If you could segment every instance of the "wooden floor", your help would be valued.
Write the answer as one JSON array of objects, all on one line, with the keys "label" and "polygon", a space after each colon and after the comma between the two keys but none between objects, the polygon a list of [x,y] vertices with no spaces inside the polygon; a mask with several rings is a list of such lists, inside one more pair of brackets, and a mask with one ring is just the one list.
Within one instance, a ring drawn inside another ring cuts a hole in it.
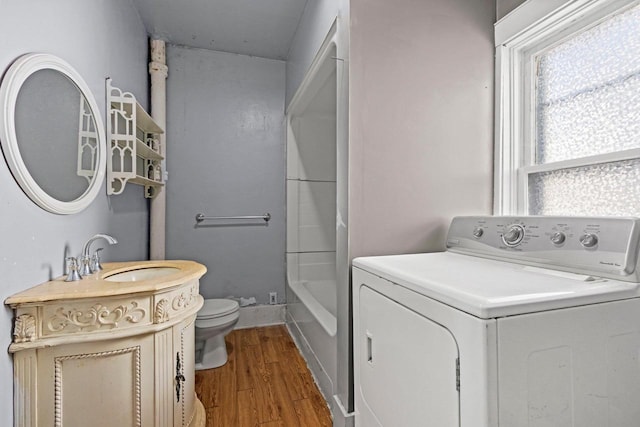
[{"label": "wooden floor", "polygon": [[332,422],[327,405],[317,388],[304,360],[295,346],[285,326],[273,326],[232,331],[226,338],[229,358],[227,364],[219,368],[196,372],[195,389],[205,408],[207,416],[207,427],[232,427],[255,426],[269,427],[282,426],[286,427],[331,426]]}]

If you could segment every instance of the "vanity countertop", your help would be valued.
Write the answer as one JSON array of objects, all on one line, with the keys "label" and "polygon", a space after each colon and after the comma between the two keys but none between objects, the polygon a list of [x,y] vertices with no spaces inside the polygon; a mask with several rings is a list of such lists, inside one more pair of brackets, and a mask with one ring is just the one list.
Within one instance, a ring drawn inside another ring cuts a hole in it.
[{"label": "vanity countertop", "polygon": [[[103,270],[79,281],[66,282],[64,276],[43,283],[8,297],[4,303],[14,308],[19,305],[33,303],[39,303],[50,301],[105,297],[142,293],[155,292],[183,284],[191,280],[196,280],[203,276],[207,270],[205,266],[194,261],[180,260],[153,260],[149,261],[116,262],[103,264]],[[157,278],[142,280],[121,282],[104,280],[105,278],[122,272],[159,267],[169,267],[178,268],[180,271]]]}]

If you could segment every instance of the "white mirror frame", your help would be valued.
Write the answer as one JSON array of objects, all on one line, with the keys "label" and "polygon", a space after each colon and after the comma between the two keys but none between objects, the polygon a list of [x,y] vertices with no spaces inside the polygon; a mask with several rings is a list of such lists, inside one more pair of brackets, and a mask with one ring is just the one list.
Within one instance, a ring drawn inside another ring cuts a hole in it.
[{"label": "white mirror frame", "polygon": [[[71,214],[79,212],[87,208],[97,196],[103,184],[105,176],[107,151],[105,131],[98,106],[87,84],[75,69],[65,61],[53,55],[38,53],[31,53],[19,57],[11,66],[4,76],[0,89],[0,106],[2,113],[0,120],[0,140],[6,160],[14,177],[24,192],[40,207],[50,212],[58,214]],[[95,126],[98,134],[96,169],[94,177],[86,191],[78,198],[68,202],[59,200],[51,196],[42,189],[34,179],[25,164],[20,153],[15,126],[15,112],[18,95],[23,84],[34,72],[47,69],[60,72],[72,81],[87,101],[95,122]]]}]

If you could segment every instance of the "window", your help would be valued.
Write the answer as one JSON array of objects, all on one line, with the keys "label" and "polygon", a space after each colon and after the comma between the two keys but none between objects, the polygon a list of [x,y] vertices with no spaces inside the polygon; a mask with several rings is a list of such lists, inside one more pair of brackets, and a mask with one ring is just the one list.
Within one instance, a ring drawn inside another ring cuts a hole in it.
[{"label": "window", "polygon": [[[533,23],[505,37],[499,27],[510,26],[521,17],[510,15],[496,25],[497,53],[497,70],[499,75],[496,168],[496,214],[567,215],[615,215],[640,216],[640,6],[638,1],[573,0],[560,2],[561,6]],[[530,1],[523,11],[530,15],[534,2]]]}]

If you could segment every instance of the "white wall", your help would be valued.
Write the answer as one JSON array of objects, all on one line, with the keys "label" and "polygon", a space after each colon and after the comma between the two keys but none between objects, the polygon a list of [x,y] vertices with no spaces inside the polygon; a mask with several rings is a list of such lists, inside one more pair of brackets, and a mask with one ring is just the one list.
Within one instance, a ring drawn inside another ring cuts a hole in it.
[{"label": "white wall", "polygon": [[[168,109],[167,114],[167,151],[169,179],[167,183],[167,257],[196,260],[206,265],[209,271],[201,281],[200,291],[205,298],[236,297],[255,297],[260,304],[268,303],[268,292],[277,291],[279,301],[284,302],[285,200],[284,100],[285,88],[285,63],[281,61],[168,45],[169,76],[167,86]],[[267,227],[263,221],[207,222],[208,226],[196,227],[194,217],[199,211],[209,216],[256,215],[268,212],[273,216]]]},{"label": "white wall", "polygon": [[393,2],[382,0],[351,0],[350,135],[350,240],[352,256],[419,252],[443,250],[446,232],[452,216],[491,213],[492,190],[494,61],[493,29],[495,6],[494,0],[400,0]]},{"label": "white wall", "polygon": [[499,20],[526,1],[527,0],[496,0],[496,21]]},{"label": "white wall", "polygon": [[[128,0],[60,0],[53,2],[45,0],[24,0],[20,1],[0,0],[0,73],[4,73],[13,61],[22,54],[30,52],[44,52],[57,55],[71,64],[84,77],[97,100],[104,122],[105,78],[111,75],[115,84],[133,92],[145,105],[147,96],[147,36],[136,12]],[[143,259],[147,257],[148,209],[140,186],[127,189],[123,195],[108,198],[104,190],[89,208],[78,214],[61,216],[45,212],[28,199],[14,180],[3,158],[0,162],[0,281],[2,300],[10,295],[62,274],[64,255],[78,255],[85,240],[97,232],[106,232],[118,238],[120,244],[104,251],[105,261]],[[6,352],[0,359],[0,426],[13,426],[12,388],[13,378],[11,356]],[[7,349],[11,341],[12,311],[6,307],[0,315],[0,349]]]}]

